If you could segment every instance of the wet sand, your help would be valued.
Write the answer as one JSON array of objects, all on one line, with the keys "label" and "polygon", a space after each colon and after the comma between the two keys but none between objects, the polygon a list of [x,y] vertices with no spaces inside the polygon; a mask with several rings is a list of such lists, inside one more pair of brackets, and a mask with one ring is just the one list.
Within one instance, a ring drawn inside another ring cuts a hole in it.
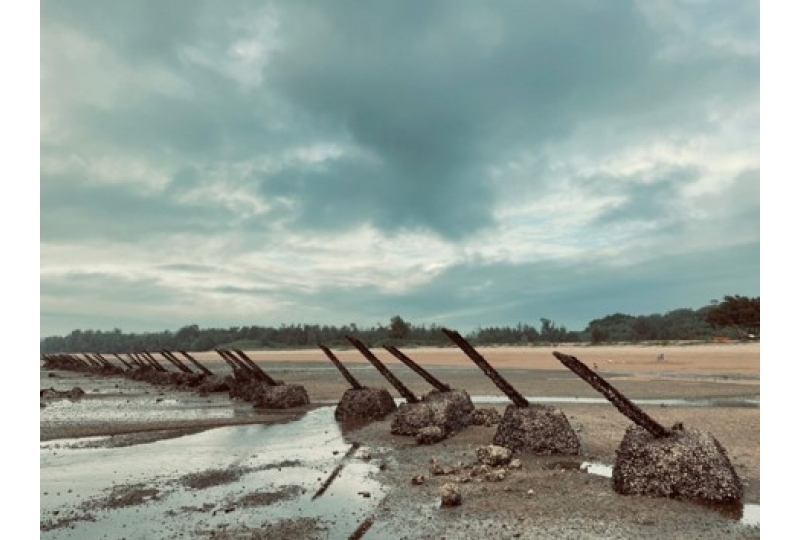
[{"label": "wet sand", "polygon": [[[527,397],[555,399],[582,440],[581,457],[566,459],[523,455],[523,466],[501,483],[463,483],[464,505],[451,509],[438,509],[438,486],[452,478],[429,475],[430,458],[453,465],[475,461],[475,447],[490,443],[496,428],[474,426],[434,446],[418,446],[410,439],[389,434],[389,419],[355,429],[332,425],[315,428],[337,438],[335,451],[341,452],[354,442],[370,452],[373,468],[344,482],[334,478],[332,487],[356,493],[360,482],[372,482],[370,498],[356,496],[361,509],[347,520],[333,519],[333,524],[302,513],[301,508],[315,509],[309,494],[274,489],[265,494],[240,479],[229,485],[251,486],[252,500],[226,491],[181,511],[181,495],[162,496],[162,503],[153,502],[146,489],[158,489],[158,483],[127,482],[135,508],[181,514],[181,525],[162,537],[192,530],[195,537],[315,538],[336,531],[333,537],[347,538],[357,524],[373,516],[364,538],[437,538],[442,537],[487,538],[631,538],[655,535],[662,538],[758,538],[760,529],[743,525],[740,519],[689,502],[617,495],[608,480],[579,470],[577,461],[613,464],[615,451],[630,421],[601,399],[598,393],[560,364],[551,354],[552,349],[572,354],[592,366],[630,398],[670,400],[668,405],[641,405],[644,410],[666,427],[677,421],[713,434],[722,444],[745,485],[745,504],[760,504],[760,377],[758,344],[673,345],[669,346],[481,348],[483,355]],[[253,430],[292,425],[315,410],[328,415],[348,385],[319,350],[247,353],[273,377],[305,386],[313,404],[302,410],[262,412],[218,394],[203,399],[191,393],[166,390],[129,380],[88,377],[86,395],[69,406],[50,403],[40,413],[40,438],[44,448],[62,438],[92,435],[98,440],[82,439],[87,446],[121,452],[123,446],[141,448],[199,437],[211,426],[254,423]],[[457,349],[403,349],[413,359],[453,387],[466,389],[476,399],[501,395],[491,382]],[[258,510],[263,518],[275,508],[289,506],[308,496],[305,506],[297,506],[298,516],[277,512],[267,528],[263,521],[234,519],[247,503],[238,504],[225,523],[221,499],[273,501]],[[355,351],[335,351],[364,385],[386,387],[395,397],[399,394]],[[391,370],[419,396],[431,387],[384,351],[375,351]],[[42,505],[43,537],[68,538],[69,524],[58,526],[60,501]],[[70,389],[82,375],[58,371],[58,378],[42,373],[41,388]],[[129,515],[101,503],[87,511],[85,499],[64,512],[86,512],[101,521],[106,513],[119,514],[115,527]],[[345,461],[332,457],[320,469],[331,473],[336,463],[346,464],[342,471],[356,471],[362,460],[355,457]],[[196,354],[196,358],[215,371],[226,372],[227,366],[213,354]],[[58,475],[58,463],[42,461],[42,486]],[[423,486],[412,486],[409,479],[417,472],[428,477]],[[323,482],[305,477],[302,489],[317,489]],[[110,539],[127,536],[122,528],[107,532]],[[252,454],[274,458],[264,447],[255,447]],[[225,464],[211,461],[205,470],[214,472]],[[72,526],[89,527],[92,521],[72,522]],[[264,472],[245,470],[253,479]],[[288,447],[286,455],[303,453]],[[502,412],[504,403],[491,404]]]}]

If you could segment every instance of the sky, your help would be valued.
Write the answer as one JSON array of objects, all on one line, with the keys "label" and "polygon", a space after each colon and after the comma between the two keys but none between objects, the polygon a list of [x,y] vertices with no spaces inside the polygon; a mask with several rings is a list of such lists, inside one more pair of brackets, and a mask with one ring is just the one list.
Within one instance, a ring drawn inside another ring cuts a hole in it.
[{"label": "sky", "polygon": [[760,296],[760,5],[754,0],[518,1],[172,1],[43,0],[40,4],[39,333],[41,337],[83,329],[135,332],[174,330],[189,324],[211,327],[305,323],[372,326],[398,315],[415,324],[442,324],[462,331],[521,322],[538,326],[541,317],[580,331],[592,320],[617,312],[638,315],[701,307],[728,294]]}]

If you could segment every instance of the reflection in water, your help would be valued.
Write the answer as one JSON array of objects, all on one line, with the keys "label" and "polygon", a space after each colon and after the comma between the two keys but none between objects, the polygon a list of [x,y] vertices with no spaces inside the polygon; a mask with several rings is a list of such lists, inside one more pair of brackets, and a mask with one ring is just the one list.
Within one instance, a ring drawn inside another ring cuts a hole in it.
[{"label": "reflection in water", "polygon": [[583,462],[580,467],[580,470],[587,472],[587,473],[608,478],[612,477],[613,468],[611,466],[599,463]]},{"label": "reflection in water", "polygon": [[[41,538],[156,537],[183,536],[230,527],[258,529],[266,524],[300,517],[318,519],[333,537],[345,537],[370,515],[384,495],[384,487],[372,477],[378,465],[353,458],[353,445],[348,443],[333,416],[334,407],[324,407],[309,412],[297,421],[284,424],[233,426],[213,429],[189,436],[120,448],[86,448],[66,440],[40,445],[40,505],[42,522],[53,522],[68,515],[91,514],[95,521],[73,521],[71,526],[42,531]],[[121,487],[155,494],[132,505],[108,510],[109,494],[120,493]],[[201,484],[184,482],[187,477],[199,478],[210,477],[210,472],[231,480]],[[330,478],[326,490],[314,499],[326,477]],[[257,506],[244,503],[254,500],[269,501]],[[329,474],[338,469],[335,478]]]},{"label": "reflection in water", "polygon": [[[659,399],[636,399],[632,400],[635,404],[648,406],[697,407],[760,407],[760,398],[746,397],[727,397],[710,399],[706,398],[686,399],[669,398]],[[549,397],[537,396],[525,396],[530,403],[551,404],[610,404],[608,400],[602,397],[587,397],[553,396]],[[508,397],[499,395],[474,395],[470,397],[474,404],[506,404],[511,402]],[[405,400],[396,400],[400,402]]]}]

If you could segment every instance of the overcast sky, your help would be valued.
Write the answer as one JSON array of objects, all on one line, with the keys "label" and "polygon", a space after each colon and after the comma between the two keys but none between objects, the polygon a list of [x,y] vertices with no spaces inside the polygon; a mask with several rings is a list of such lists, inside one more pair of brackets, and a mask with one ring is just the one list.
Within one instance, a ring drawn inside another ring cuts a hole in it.
[{"label": "overcast sky", "polygon": [[60,335],[76,329],[159,331],[195,323],[203,327],[302,323],[374,325],[398,314],[413,323],[438,323],[462,330],[548,319],[580,331],[593,319],[617,312],[637,315],[700,307],[727,294],[760,295],[759,1],[469,1],[173,1],[43,0],[40,5],[40,334]]}]

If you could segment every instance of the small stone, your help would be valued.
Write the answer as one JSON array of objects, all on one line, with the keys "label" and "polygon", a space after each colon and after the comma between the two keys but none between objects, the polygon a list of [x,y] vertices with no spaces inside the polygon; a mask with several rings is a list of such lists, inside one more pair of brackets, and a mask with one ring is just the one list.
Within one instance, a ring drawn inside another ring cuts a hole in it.
[{"label": "small stone", "polygon": [[462,504],[462,496],[457,485],[452,483],[447,483],[440,487],[441,506],[446,507],[454,507]]},{"label": "small stone", "polygon": [[414,475],[411,479],[411,483],[414,485],[421,485],[425,483],[425,477],[423,474],[419,473]]},{"label": "small stone", "polygon": [[517,458],[513,458],[509,463],[508,468],[511,469],[520,469],[521,467],[521,460]]},{"label": "small stone", "polygon": [[499,470],[489,472],[485,477],[487,481],[495,482],[499,482],[504,480],[507,475],[507,471],[504,469],[497,469]]},{"label": "small stone", "polygon": [[445,473],[444,468],[441,464],[437,462],[434,462],[430,465],[429,470],[430,474],[434,476],[438,476],[446,474]]},{"label": "small stone", "polygon": [[446,437],[446,433],[438,426],[427,426],[422,428],[417,432],[416,439],[418,444],[434,444],[441,441]]},{"label": "small stone", "polygon": [[505,465],[509,463],[512,458],[512,452],[510,449],[496,445],[480,446],[476,451],[477,457],[480,463],[492,466]]}]

